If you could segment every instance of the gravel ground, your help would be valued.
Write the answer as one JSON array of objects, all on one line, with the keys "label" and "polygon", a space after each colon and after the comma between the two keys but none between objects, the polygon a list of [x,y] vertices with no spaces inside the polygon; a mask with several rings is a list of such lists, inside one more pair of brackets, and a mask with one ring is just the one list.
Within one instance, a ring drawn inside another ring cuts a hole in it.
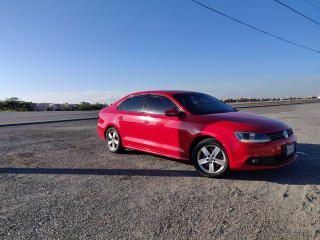
[{"label": "gravel ground", "polygon": [[130,150],[120,156],[107,152],[105,143],[98,138],[96,131],[96,120],[91,120],[0,128],[0,239],[196,239],[320,239],[320,104],[298,105],[244,109],[247,111],[256,112],[285,121],[294,129],[300,143],[298,147],[299,159],[290,166],[276,170],[247,172],[234,172],[226,179],[211,179],[199,177],[191,164]]}]

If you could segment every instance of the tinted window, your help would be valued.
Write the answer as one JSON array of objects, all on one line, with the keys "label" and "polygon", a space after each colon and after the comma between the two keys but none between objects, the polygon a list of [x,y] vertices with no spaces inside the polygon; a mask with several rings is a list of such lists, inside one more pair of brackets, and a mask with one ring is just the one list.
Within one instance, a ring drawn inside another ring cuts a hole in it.
[{"label": "tinted window", "polygon": [[120,110],[124,110],[125,105],[126,101],[124,101],[118,105],[117,109]]},{"label": "tinted window", "polygon": [[128,99],[123,102],[118,106],[118,110],[130,111],[137,112],[141,112],[143,111],[143,107],[144,103],[146,97],[144,96],[136,96]]},{"label": "tinted window", "polygon": [[148,99],[148,113],[161,114],[165,114],[165,111],[169,109],[176,108],[177,108],[170,100],[165,97],[159,96],[154,96],[150,95]]},{"label": "tinted window", "polygon": [[235,110],[231,107],[215,98],[205,94],[199,93],[189,93],[185,94],[179,94],[174,96],[174,98],[182,104],[190,113],[195,114],[208,114],[219,113],[230,112],[234,112]]}]

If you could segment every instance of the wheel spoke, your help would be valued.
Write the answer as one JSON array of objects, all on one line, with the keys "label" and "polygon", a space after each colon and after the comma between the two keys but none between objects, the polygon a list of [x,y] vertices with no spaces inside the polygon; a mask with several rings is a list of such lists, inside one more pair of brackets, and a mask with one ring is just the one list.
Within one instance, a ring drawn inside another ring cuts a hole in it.
[{"label": "wheel spoke", "polygon": [[214,164],[215,163],[211,162],[209,164],[209,173],[214,173]]},{"label": "wheel spoke", "polygon": [[215,163],[221,166],[225,166],[226,162],[223,160],[218,159],[214,159],[214,163]]},{"label": "wheel spoke", "polygon": [[111,140],[112,138],[112,136],[110,131],[108,135]]},{"label": "wheel spoke", "polygon": [[114,140],[114,142],[117,146],[118,144],[118,140]]},{"label": "wheel spoke", "polygon": [[112,140],[108,141],[108,145],[111,146],[112,141],[110,141]]},{"label": "wheel spoke", "polygon": [[207,158],[199,159],[198,161],[199,165],[202,165],[207,163],[208,162],[208,158],[206,157]]},{"label": "wheel spoke", "polygon": [[213,158],[217,158],[215,157],[220,153],[221,149],[218,147],[216,147],[212,153],[211,155]]},{"label": "wheel spoke", "polygon": [[202,147],[204,148],[201,148],[201,150],[205,155],[207,157],[211,156],[210,155],[210,153],[206,147]]}]

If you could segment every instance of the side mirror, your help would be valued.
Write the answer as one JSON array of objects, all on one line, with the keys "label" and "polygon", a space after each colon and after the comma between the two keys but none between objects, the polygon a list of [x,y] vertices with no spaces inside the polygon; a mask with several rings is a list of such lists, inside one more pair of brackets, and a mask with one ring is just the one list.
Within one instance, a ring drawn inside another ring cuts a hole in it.
[{"label": "side mirror", "polygon": [[185,113],[184,112],[180,112],[178,109],[172,108],[173,109],[169,109],[165,111],[165,115],[171,117],[176,117],[183,118],[185,117]]}]

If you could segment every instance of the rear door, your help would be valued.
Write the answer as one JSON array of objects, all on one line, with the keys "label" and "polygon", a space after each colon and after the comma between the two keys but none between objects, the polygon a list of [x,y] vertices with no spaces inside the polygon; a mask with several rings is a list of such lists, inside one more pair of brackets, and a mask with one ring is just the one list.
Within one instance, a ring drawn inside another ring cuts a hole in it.
[{"label": "rear door", "polygon": [[134,96],[127,99],[120,104],[117,109],[117,115],[119,123],[120,128],[119,129],[120,134],[124,147],[132,147],[141,149],[145,149],[144,138],[144,130],[145,126],[144,117],[144,109],[147,95],[137,95],[139,96]]}]

